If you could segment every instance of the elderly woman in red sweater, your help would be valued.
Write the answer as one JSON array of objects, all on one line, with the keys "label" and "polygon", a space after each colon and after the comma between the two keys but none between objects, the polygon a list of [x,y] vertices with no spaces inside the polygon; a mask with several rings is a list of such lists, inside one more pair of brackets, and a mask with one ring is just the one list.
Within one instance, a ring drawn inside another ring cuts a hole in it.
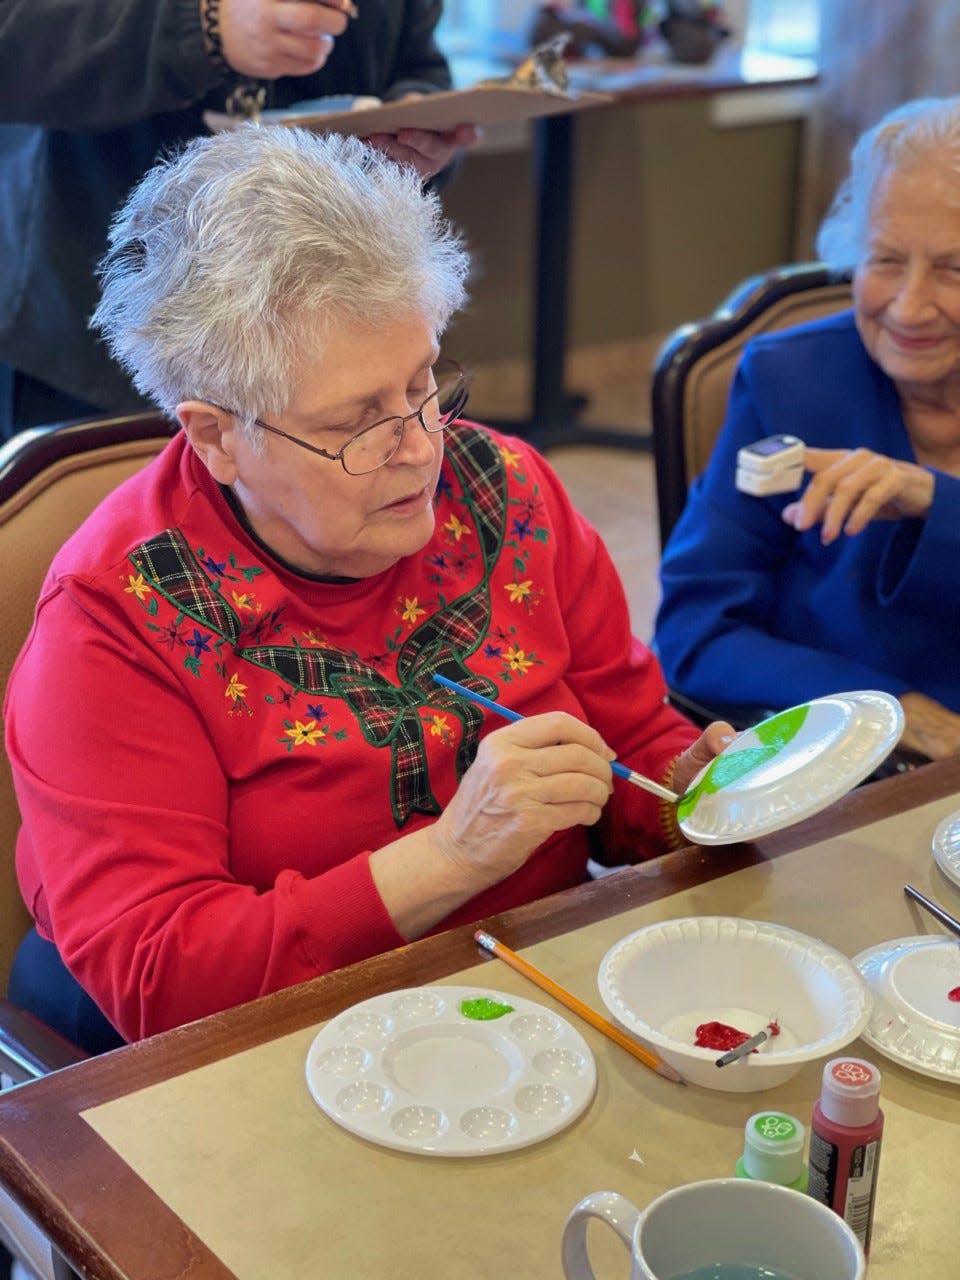
[{"label": "elderly woman in red sweater", "polygon": [[[55,558],[8,692],[5,729],[23,821],[18,850],[19,883],[37,924],[15,965],[12,995],[89,1043],[88,1028],[64,1024],[62,992],[68,970],[106,1017],[103,1043],[147,1035],[581,881],[590,854],[622,862],[661,854],[671,846],[672,816],[651,795],[612,778],[613,758],[681,789],[721,747],[729,726],[698,732],[666,704],[657,661],[631,634],[623,590],[599,536],[573,509],[548,464],[526,445],[461,420],[468,376],[440,352],[440,336],[463,295],[468,256],[416,175],[355,140],[273,129],[246,129],[197,142],[147,175],[115,222],[95,322],[142,390],[180,420],[183,430],[148,468],[115,491]],[[506,726],[432,680],[437,672],[508,704],[526,718]]]}]

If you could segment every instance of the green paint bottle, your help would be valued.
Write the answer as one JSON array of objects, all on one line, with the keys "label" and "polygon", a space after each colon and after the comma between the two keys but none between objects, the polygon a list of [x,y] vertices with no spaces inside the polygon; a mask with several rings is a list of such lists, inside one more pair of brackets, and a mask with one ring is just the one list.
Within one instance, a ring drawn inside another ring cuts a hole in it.
[{"label": "green paint bottle", "polygon": [[773,1111],[764,1111],[751,1116],[745,1126],[743,1153],[736,1165],[736,1175],[740,1177],[771,1182],[801,1191],[807,1191],[808,1170],[803,1158],[805,1128],[799,1120],[785,1113]]}]

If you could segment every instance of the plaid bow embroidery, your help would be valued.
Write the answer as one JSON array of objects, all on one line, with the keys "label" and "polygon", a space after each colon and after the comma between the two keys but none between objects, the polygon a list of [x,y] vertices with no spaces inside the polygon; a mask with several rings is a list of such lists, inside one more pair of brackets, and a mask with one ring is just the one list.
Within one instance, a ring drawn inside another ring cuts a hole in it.
[{"label": "plaid bow embroidery", "polygon": [[505,537],[506,473],[499,452],[484,434],[466,429],[451,437],[447,457],[458,478],[477,533],[484,569],[481,581],[470,591],[448,603],[411,632],[397,653],[397,685],[347,651],[262,643],[242,644],[243,622],[202,565],[179,530],[170,529],[136,548],[130,558],[137,572],[180,612],[230,644],[237,658],[272,672],[298,692],[339,698],[351,709],[368,744],[391,750],[391,804],[398,828],[414,813],[437,814],[441,810],[430,784],[421,714],[423,705],[440,706],[456,715],[464,727],[455,765],[458,781],[475,756],[484,717],[476,706],[438,687],[431,679],[436,671],[494,698],[498,693],[493,681],[470,672],[464,662],[482,643],[490,626],[489,578]]}]

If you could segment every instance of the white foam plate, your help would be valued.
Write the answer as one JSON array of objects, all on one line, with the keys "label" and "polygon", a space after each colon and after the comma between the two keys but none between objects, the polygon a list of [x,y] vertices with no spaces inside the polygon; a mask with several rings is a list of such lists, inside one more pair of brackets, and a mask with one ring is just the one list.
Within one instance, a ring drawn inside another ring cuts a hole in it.
[{"label": "white foam plate", "polygon": [[941,821],[934,833],[932,843],[934,859],[941,870],[954,884],[960,887],[960,809]]},{"label": "white foam plate", "polygon": [[960,1003],[949,999],[949,993],[960,988],[960,941],[930,935],[893,940],[868,949],[855,956],[853,962],[875,999],[872,1015],[861,1036],[882,1054],[910,1069],[938,1079],[960,1082]]},{"label": "white foam plate", "polygon": [[677,806],[680,831],[695,844],[716,845],[754,839],[798,822],[826,808],[870,775],[898,742],[905,723],[899,700],[881,691],[855,691],[816,699],[776,714],[743,733],[699,773]]},{"label": "white foam plate", "polygon": [[[483,988],[436,985],[393,991],[353,1006],[329,1022],[315,1037],[306,1058],[306,1082],[312,1097],[329,1117],[351,1132],[385,1147],[437,1156],[472,1156],[512,1150],[539,1142],[571,1124],[588,1107],[596,1088],[596,1066],[591,1050],[576,1028],[555,1012],[526,999]],[[501,1016],[482,1021],[465,1013],[477,1000],[507,1007]]]}]

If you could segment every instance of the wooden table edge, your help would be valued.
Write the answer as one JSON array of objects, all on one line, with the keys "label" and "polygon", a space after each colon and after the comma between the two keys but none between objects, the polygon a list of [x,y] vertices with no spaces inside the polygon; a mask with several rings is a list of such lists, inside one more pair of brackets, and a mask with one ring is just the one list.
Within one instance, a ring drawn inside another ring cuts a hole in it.
[{"label": "wooden table edge", "polygon": [[[426,938],[311,981],[64,1070],[0,1095],[0,1179],[80,1273],[94,1280],[117,1280],[152,1275],[220,1280],[233,1274],[83,1119],[80,1111],[328,1019],[360,998],[444,977],[487,961],[473,941],[475,923]],[[807,846],[960,791],[960,761],[948,761],[875,783],[853,792],[824,813],[755,843],[715,848],[689,847],[485,920],[480,924],[515,950]],[[119,1267],[97,1242],[101,1234],[117,1235],[115,1201],[120,1196],[128,1229],[123,1244],[124,1263]],[[66,1205],[83,1204],[83,1220]],[[47,1189],[55,1176],[56,1192]]]}]

